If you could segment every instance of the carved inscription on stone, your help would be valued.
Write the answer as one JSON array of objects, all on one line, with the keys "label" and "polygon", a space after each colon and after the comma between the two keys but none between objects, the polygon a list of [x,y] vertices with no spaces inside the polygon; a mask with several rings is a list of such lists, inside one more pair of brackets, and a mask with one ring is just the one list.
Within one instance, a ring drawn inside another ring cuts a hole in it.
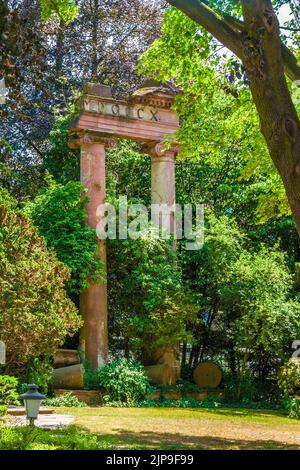
[{"label": "carved inscription on stone", "polygon": [[160,120],[159,113],[158,109],[152,107],[139,105],[127,105],[122,103],[114,102],[105,102],[97,100],[89,99],[84,99],[84,110],[90,112],[109,116],[148,121],[155,122],[159,122]]}]

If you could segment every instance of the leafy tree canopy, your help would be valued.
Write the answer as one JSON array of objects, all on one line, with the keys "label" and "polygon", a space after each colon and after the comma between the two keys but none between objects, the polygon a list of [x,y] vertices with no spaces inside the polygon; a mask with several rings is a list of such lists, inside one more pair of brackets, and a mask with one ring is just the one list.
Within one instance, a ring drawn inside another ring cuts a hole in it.
[{"label": "leafy tree canopy", "polygon": [[64,286],[70,275],[68,269],[58,261],[53,251],[47,249],[45,242],[29,219],[17,209],[16,201],[10,197],[4,189],[0,189],[0,323],[1,339],[6,343],[8,354],[7,369],[16,372],[19,367],[21,371],[37,358],[53,355],[58,346],[62,344],[66,336],[75,333],[81,324],[77,309],[68,297],[65,291]]},{"label": "leafy tree canopy", "polygon": [[41,12],[43,20],[48,20],[55,16],[62,20],[67,24],[75,18],[78,13],[79,9],[77,4],[75,0],[41,0],[42,12]]},{"label": "leafy tree canopy", "polygon": [[202,297],[200,318],[203,320],[198,331],[194,336],[198,338],[200,347],[198,353],[202,357],[223,352],[233,372],[240,363],[242,352],[246,353],[246,361],[251,357],[255,362],[262,356],[266,362],[271,358],[285,359],[289,357],[291,342],[300,334],[299,309],[299,299],[295,289],[295,280],[291,272],[285,253],[279,250],[277,246],[267,247],[263,245],[252,248],[249,239],[238,227],[235,222],[225,217],[218,218],[212,213],[206,213],[205,244],[201,251],[183,253],[183,273],[192,291],[197,290]]},{"label": "leafy tree canopy", "polygon": [[44,236],[48,246],[54,249],[57,254],[59,260],[65,264],[70,270],[71,277],[66,284],[71,293],[77,293],[84,289],[91,283],[97,283],[103,280],[104,273],[101,260],[96,257],[97,248],[95,231],[86,224],[86,215],[85,206],[88,200],[85,194],[85,188],[78,182],[69,181],[65,186],[57,184],[50,180],[50,185],[46,188],[35,198],[33,202],[27,204],[24,211],[31,217],[35,225],[39,228],[39,232]]},{"label": "leafy tree canopy", "polygon": [[[282,182],[276,169],[269,157],[268,149],[262,136],[259,131],[259,121],[248,86],[248,81],[240,64],[201,27],[177,9],[169,9],[165,15],[161,38],[155,40],[149,50],[143,55],[139,65],[140,72],[153,76],[159,81],[173,83],[182,91],[177,97],[175,107],[181,118],[181,127],[178,136],[182,148],[181,157],[200,162],[213,170],[225,161],[237,161],[235,181],[244,182],[248,187],[243,197],[250,199],[257,199],[256,214],[257,222],[263,223],[272,218],[290,214],[290,209]],[[236,205],[241,196],[236,187]],[[222,175],[226,178],[226,171]]]}]

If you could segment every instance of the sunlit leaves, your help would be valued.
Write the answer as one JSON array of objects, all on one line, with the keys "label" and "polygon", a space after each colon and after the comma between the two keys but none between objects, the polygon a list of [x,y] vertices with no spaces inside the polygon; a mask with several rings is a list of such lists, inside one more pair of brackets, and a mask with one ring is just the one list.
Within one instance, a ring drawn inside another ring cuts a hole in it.
[{"label": "sunlit leaves", "polygon": [[70,23],[74,19],[78,13],[79,9],[77,5],[75,0],[41,0],[42,12],[42,18],[46,21],[56,16],[66,23]]},{"label": "sunlit leaves", "polygon": [[67,285],[68,289],[73,293],[78,293],[88,286],[91,282],[98,283],[104,278],[103,266],[100,260],[95,257],[97,249],[95,235],[95,231],[85,224],[86,218],[85,206],[87,199],[82,186],[79,182],[70,182],[65,185],[56,184],[52,181],[49,187],[45,189],[36,197],[34,201],[26,206],[26,211],[30,216],[46,240],[48,246],[55,249],[59,260],[63,262],[70,270],[72,276]]},{"label": "sunlit leaves", "polygon": [[[224,161],[239,161],[236,171],[235,179],[228,190],[228,209],[232,210],[231,196],[236,190],[236,197],[240,202],[250,200],[252,205],[258,200],[256,210],[253,206],[253,214],[256,222],[263,223],[274,217],[279,217],[290,213],[282,183],[271,160],[264,140],[260,132],[259,120],[241,64],[224,48],[220,47],[210,35],[180,12],[171,8],[165,15],[162,37],[154,43],[141,59],[140,70],[164,83],[170,82],[176,85],[180,92],[176,99],[175,107],[180,117],[181,127],[178,136],[181,146],[181,157],[212,169],[221,169]],[[215,182],[219,185],[215,190],[215,199],[217,204],[222,182]],[[221,8],[223,2],[209,2]],[[270,205],[267,204],[267,193],[271,196]],[[227,2],[228,12],[233,3]],[[240,189],[241,184],[245,187],[243,194]]]}]

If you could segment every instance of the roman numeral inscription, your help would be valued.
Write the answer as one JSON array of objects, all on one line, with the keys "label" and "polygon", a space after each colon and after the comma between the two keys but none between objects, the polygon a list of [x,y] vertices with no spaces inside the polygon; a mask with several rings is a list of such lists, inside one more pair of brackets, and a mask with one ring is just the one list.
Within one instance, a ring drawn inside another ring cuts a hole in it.
[{"label": "roman numeral inscription", "polygon": [[112,102],[86,98],[84,101],[84,110],[88,112],[104,115],[123,118],[130,119],[140,120],[154,122],[158,122],[161,120],[159,114],[159,110],[153,107],[148,106],[144,105],[130,104],[125,104],[122,102],[118,102],[112,101]]}]

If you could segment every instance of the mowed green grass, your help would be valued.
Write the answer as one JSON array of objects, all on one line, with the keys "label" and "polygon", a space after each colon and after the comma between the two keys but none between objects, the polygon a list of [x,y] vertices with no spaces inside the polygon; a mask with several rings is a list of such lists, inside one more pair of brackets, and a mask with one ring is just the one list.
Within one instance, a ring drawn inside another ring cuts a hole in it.
[{"label": "mowed green grass", "polygon": [[238,450],[251,449],[255,450],[284,449],[291,449],[300,450],[300,421],[289,419],[283,413],[275,411],[258,411],[239,409],[215,409],[211,410],[197,409],[151,408],[104,408],[56,409],[60,413],[72,414],[76,417],[75,425],[78,430],[93,436],[104,443],[106,448],[121,449],[159,449],[164,450],[177,449]]}]

